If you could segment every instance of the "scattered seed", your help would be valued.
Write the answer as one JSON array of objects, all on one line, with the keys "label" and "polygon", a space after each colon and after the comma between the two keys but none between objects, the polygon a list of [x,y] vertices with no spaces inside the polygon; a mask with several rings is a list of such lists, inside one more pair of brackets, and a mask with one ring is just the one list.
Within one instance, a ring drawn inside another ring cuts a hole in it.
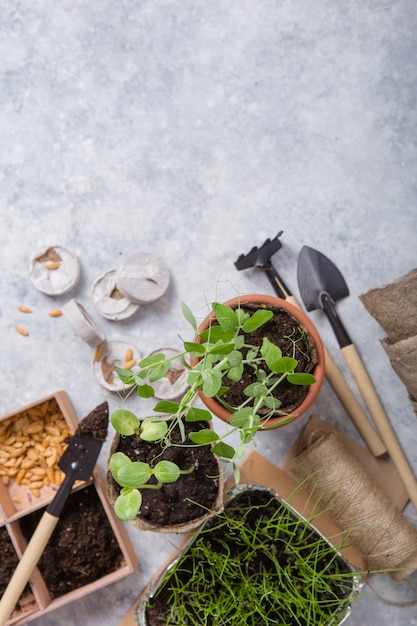
[{"label": "scattered seed", "polygon": [[97,348],[94,357],[94,362],[96,362],[100,361],[101,358],[103,353],[104,344],[100,344]]},{"label": "scattered seed", "polygon": [[130,348],[126,350],[125,361],[126,362],[128,362],[132,360],[133,356],[133,350]]},{"label": "scattered seed", "polygon": [[58,317],[62,315],[62,311],[60,309],[57,309],[49,311],[49,316],[54,317]]},{"label": "scattered seed", "polygon": [[129,369],[135,365],[135,361],[134,359],[130,359],[132,360],[126,362],[122,365],[122,369]]},{"label": "scattered seed", "polygon": [[28,336],[29,334],[29,332],[27,330],[20,326],[16,326],[15,328],[17,332],[21,334],[23,336]]},{"label": "scattered seed", "polygon": [[29,307],[22,305],[21,304],[18,308],[18,310],[24,313],[32,313],[32,309]]},{"label": "scattered seed", "polygon": [[58,269],[61,263],[60,261],[54,261],[46,263],[45,268],[48,270],[54,270]]}]

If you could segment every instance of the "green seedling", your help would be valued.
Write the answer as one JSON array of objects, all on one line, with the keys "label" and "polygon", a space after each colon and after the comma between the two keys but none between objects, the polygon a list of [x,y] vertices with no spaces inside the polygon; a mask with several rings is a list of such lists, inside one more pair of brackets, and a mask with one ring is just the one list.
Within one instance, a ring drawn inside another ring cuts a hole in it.
[{"label": "green seedling", "polygon": [[[114,367],[120,379],[135,390],[140,398],[150,398],[155,394],[152,384],[167,374],[173,360],[181,358],[188,373],[188,390],[179,402],[164,400],[156,403],[153,410],[162,417],[154,416],[140,420],[134,413],[123,408],[116,409],[111,416],[112,426],[123,436],[137,435],[145,441],[159,442],[162,451],[171,444],[170,435],[174,428],[178,427],[185,445],[185,435],[184,422],[210,422],[212,416],[208,410],[194,406],[200,392],[223,403],[231,412],[228,431],[222,435],[211,428],[197,429],[189,434],[192,445],[201,446],[210,445],[213,453],[232,465],[237,483],[239,479],[238,461],[242,458],[246,446],[253,441],[258,429],[267,429],[270,417],[279,414],[286,418],[276,391],[280,384],[285,380],[294,385],[310,385],[316,381],[313,375],[296,371],[299,362],[293,356],[283,355],[280,348],[264,336],[261,347],[250,343],[250,334],[265,325],[273,315],[273,311],[261,309],[251,314],[239,307],[235,309],[216,302],[211,305],[216,318],[212,324],[193,341],[183,341],[183,350],[170,357],[160,353],[141,359],[138,371]],[[121,498],[116,513],[124,519],[140,508],[141,498],[136,492],[146,487],[157,466],[151,463],[144,475],[146,479],[134,485],[124,485],[120,480],[120,474],[111,470],[114,479],[122,487]],[[251,367],[257,380],[244,388],[244,399],[239,406],[229,406],[222,398],[228,389],[228,381],[241,381],[245,367]],[[187,305],[183,303],[182,312],[196,334],[197,322]],[[294,348],[307,340],[300,328],[298,338],[291,338]],[[226,441],[235,432],[239,432],[239,441],[236,446]]]},{"label": "green seedling", "polygon": [[311,521],[301,518],[285,503],[265,492],[242,493],[221,513],[211,518],[165,575],[153,596],[144,600],[142,605],[158,615],[158,623],[166,625],[199,626],[203,624],[244,624],[248,626],[269,625],[321,626],[338,623],[343,618],[351,597],[359,588],[359,576],[342,556],[311,525]]}]

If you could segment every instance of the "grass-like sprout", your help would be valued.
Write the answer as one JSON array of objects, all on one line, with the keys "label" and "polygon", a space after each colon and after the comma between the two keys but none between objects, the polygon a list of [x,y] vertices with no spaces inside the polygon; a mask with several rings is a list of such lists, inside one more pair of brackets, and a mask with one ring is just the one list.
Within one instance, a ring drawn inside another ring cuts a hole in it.
[{"label": "grass-like sprout", "polygon": [[151,626],[161,625],[202,626],[255,626],[266,625],[295,626],[316,626],[337,624],[344,615],[352,595],[358,585],[358,576],[352,567],[328,541],[286,503],[278,499],[268,490],[258,488],[254,491],[241,491],[223,512],[210,519],[164,577],[153,596],[142,603],[142,610],[146,605],[147,624]]}]

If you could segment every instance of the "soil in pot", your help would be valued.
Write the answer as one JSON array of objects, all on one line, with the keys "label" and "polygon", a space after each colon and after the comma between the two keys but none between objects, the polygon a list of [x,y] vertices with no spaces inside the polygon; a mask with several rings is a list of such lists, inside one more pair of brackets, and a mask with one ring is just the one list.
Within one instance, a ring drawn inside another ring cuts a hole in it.
[{"label": "soil in pot", "polygon": [[[71,494],[66,503],[57,526],[52,535],[39,562],[38,567],[53,598],[63,595],[97,580],[110,573],[115,571],[122,565],[123,555],[99,497],[92,484]],[[26,516],[19,521],[24,537],[29,540],[37,526],[44,510],[40,510]]]},{"label": "soil in pot", "polygon": [[[249,344],[256,346],[262,346],[264,336],[281,349],[283,356],[288,356],[296,359],[299,363],[295,371],[314,374],[314,370],[318,360],[316,348],[311,342],[305,330],[301,327],[299,322],[287,311],[269,304],[266,308],[274,312],[273,316],[268,322],[248,335],[247,340]],[[273,395],[282,402],[281,410],[289,413],[298,407],[306,397],[309,387],[292,384],[284,380],[276,389]],[[232,407],[240,406],[244,397],[243,389],[250,384],[257,381],[252,368],[246,364],[242,378],[238,381],[226,380],[229,390],[220,398]],[[254,304],[246,303],[239,307],[252,315],[260,307]],[[245,350],[241,351],[246,354]]]},{"label": "soil in pot", "polygon": [[[2,597],[13,574],[19,562],[18,557],[8,533],[7,528],[4,526],[0,528],[0,548],[1,552],[0,567],[0,597]],[[18,603],[16,605],[15,612],[19,612],[24,609],[28,602],[29,596],[32,596],[29,584],[27,584]]]},{"label": "soil in pot", "polygon": [[354,572],[345,559],[312,527],[299,518],[286,504],[273,497],[268,490],[256,489],[242,492],[231,505],[226,504],[224,513],[210,519],[203,530],[168,571],[152,598],[146,600],[146,621],[141,620],[143,604],[138,609],[139,624],[149,626],[174,625],[189,626],[197,624],[212,626],[219,624],[256,626],[274,624],[289,626],[317,626],[339,623],[348,607],[354,584]]},{"label": "soil in pot", "polygon": [[[160,489],[142,489],[142,503],[138,517],[157,525],[175,525],[185,523],[199,518],[214,506],[219,494],[219,465],[209,446],[203,446],[195,447],[187,437],[184,445],[176,445],[182,443],[179,430],[176,426],[172,432],[171,440],[173,445],[162,451],[159,443],[142,441],[137,435],[121,437],[117,449],[125,454],[133,461],[139,461],[151,464],[156,461],[167,460],[174,462],[183,470],[194,468],[192,472],[187,474],[182,474],[176,482],[164,484]],[[207,427],[207,422],[184,423],[186,433]],[[116,490],[120,491],[120,486],[113,480]],[[152,477],[149,482],[157,482]]]}]

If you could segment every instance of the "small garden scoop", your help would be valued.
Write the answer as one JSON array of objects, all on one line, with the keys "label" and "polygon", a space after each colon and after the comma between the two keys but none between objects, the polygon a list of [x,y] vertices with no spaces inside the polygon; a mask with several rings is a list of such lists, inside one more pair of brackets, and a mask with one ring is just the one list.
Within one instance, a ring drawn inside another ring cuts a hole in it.
[{"label": "small garden scoop", "polygon": [[[387,452],[384,444],[366,415],[333,359],[324,345],[325,359],[325,370],[327,379],[370,450],[376,456],[380,456]],[[281,231],[272,239],[268,239],[259,247],[253,247],[249,253],[240,255],[235,263],[235,267],[239,270],[255,267],[262,269],[266,274],[278,297],[283,299],[300,308],[299,304],[271,262],[271,258],[282,246],[280,241]]]},{"label": "small garden scoop", "polygon": [[69,441],[68,445],[58,464],[59,468],[65,473],[65,479],[41,518],[0,601],[0,626],[4,626],[13,610],[34,570],[58,522],[61,513],[76,480],[86,481],[90,479],[103,443],[107,437],[108,417],[108,405],[106,401],[95,409],[79,423],[74,435]]},{"label": "small garden scoop", "polygon": [[320,252],[305,245],[299,255],[297,272],[300,293],[308,312],[321,308],[326,315],[332,327],[337,339],[342,353],[366,405],[374,421],[389,454],[397,469],[415,509],[417,510],[417,482],[383,407],[361,358],[347,331],[337,313],[335,303],[339,300],[349,295],[349,290],[343,276],[333,262]]}]

